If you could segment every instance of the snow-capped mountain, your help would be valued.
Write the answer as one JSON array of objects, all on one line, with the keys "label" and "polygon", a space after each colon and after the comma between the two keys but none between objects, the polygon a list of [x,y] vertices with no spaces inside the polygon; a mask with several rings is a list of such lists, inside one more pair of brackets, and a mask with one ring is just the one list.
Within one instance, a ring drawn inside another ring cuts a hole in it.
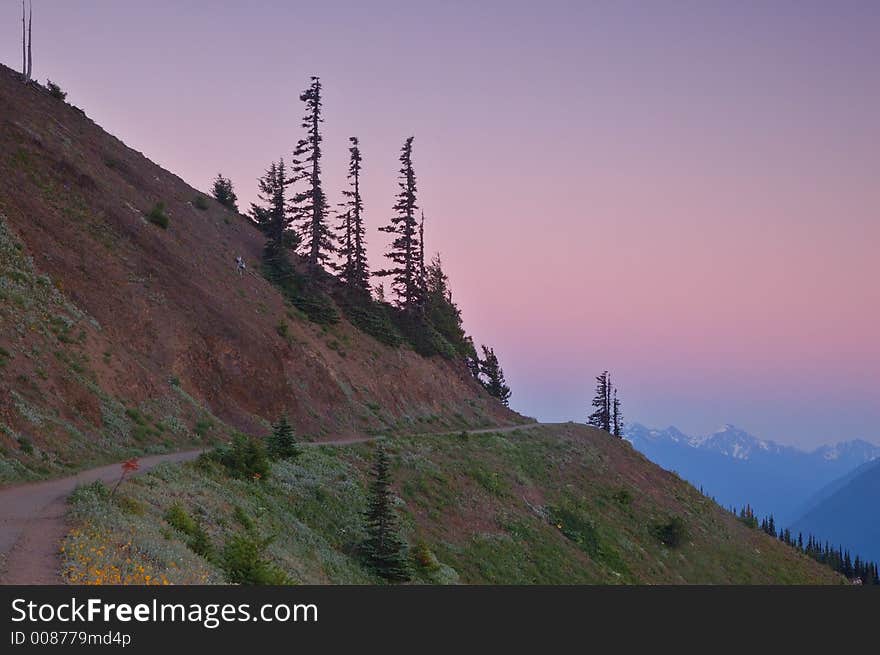
[{"label": "snow-capped mountain", "polygon": [[820,488],[867,462],[880,457],[880,447],[862,440],[853,440],[822,446],[810,452],[756,437],[730,423],[707,435],[688,435],[673,426],[662,429],[651,428],[635,423],[627,426],[626,437],[635,447],[650,459],[668,469],[674,470],[726,506],[749,504],[763,514],[773,513],[779,526],[797,517],[793,515]]},{"label": "snow-capped mountain", "polygon": [[724,455],[738,459],[748,460],[757,452],[764,454],[772,453],[781,454],[788,448],[773,442],[760,439],[730,424],[727,424],[714,432],[704,437],[692,439],[691,443],[697,447],[716,451]]}]

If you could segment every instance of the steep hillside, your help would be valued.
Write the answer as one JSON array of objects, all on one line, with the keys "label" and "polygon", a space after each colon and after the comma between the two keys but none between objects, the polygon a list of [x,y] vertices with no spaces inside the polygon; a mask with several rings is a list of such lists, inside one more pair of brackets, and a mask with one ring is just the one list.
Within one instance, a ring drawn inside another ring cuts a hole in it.
[{"label": "steep hillside", "polygon": [[834,545],[850,550],[853,556],[857,555],[875,561],[880,559],[880,491],[880,461],[873,461],[861,467],[852,474],[820,491],[812,501],[808,510],[793,524],[794,533],[812,534],[823,541],[828,540]]},{"label": "steep hillside", "polygon": [[[0,482],[50,475],[99,459],[116,459],[128,452],[175,447],[226,435],[233,429],[260,431],[282,412],[289,412],[300,433],[316,439],[323,435],[501,424],[523,420],[488,397],[460,363],[416,355],[410,348],[388,348],[344,322],[323,328],[311,323],[255,272],[264,240],[248,221],[211,200],[200,210],[199,192],[107,133],[85,115],[34,85],[25,86],[9,68],[0,67],[0,446]],[[165,230],[147,220],[146,214],[161,201],[170,222]],[[241,254],[251,267],[248,274],[239,278],[233,261]]]},{"label": "steep hillside", "polygon": [[[416,582],[485,584],[768,583],[842,583],[842,578],[775,539],[745,525],[681,479],[649,462],[627,443],[586,425],[562,424],[479,434],[453,434],[394,438],[386,442]],[[290,581],[305,583],[367,583],[380,581],[362,566],[356,550],[365,533],[362,516],[375,442],[339,447],[305,447],[295,460],[276,462],[268,479],[233,480],[212,464],[167,465],[120,488],[121,494],[111,500],[103,487],[83,487],[72,499],[74,528],[65,542],[64,575],[70,582],[224,582],[232,558],[238,564],[241,542],[271,542],[262,556],[264,569],[279,571]]]}]

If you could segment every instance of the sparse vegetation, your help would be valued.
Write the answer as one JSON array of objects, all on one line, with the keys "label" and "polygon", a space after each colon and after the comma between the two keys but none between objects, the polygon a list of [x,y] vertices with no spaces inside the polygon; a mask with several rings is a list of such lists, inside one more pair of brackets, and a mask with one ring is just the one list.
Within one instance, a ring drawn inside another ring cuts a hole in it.
[{"label": "sparse vegetation", "polygon": [[197,195],[193,201],[193,206],[197,209],[203,211],[208,210],[209,206],[207,198],[203,194]]},{"label": "sparse vegetation", "polygon": [[67,93],[61,89],[61,87],[56,83],[50,80],[47,80],[47,87],[51,96],[56,99],[63,101],[66,101]]},{"label": "sparse vegetation", "polygon": [[169,218],[166,211],[164,202],[160,201],[155,204],[146,215],[147,219],[152,223],[163,229],[167,229],[169,225]]}]

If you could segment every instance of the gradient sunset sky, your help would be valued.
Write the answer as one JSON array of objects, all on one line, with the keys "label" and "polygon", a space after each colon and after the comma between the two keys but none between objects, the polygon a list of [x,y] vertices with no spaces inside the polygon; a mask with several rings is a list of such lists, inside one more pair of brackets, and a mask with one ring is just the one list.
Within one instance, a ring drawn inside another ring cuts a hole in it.
[{"label": "gradient sunset sky", "polygon": [[[219,170],[233,179],[243,208],[255,197],[257,179],[271,160],[289,156],[300,133],[300,93],[314,73],[325,85],[325,189],[334,205],[341,197],[350,134],[360,136],[365,166],[363,181],[372,265],[379,268],[387,239],[375,230],[391,216],[399,147],[413,134],[428,252],[441,251],[468,329],[478,342],[494,345],[513,390],[512,407],[543,420],[584,420],[596,373],[608,367],[619,385],[627,419],[702,434],[730,421],[764,438],[804,446],[857,437],[880,441],[880,2],[653,2],[267,2],[34,0],[34,73],[60,82],[72,102],[114,135],[203,190]],[[20,2],[0,0],[0,62],[20,68]]]}]

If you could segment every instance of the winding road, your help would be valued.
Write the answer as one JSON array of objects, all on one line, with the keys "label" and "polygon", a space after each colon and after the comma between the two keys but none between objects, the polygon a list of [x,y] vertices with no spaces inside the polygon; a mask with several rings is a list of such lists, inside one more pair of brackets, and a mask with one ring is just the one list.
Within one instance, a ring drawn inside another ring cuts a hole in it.
[{"label": "winding road", "polygon": [[[11,585],[38,584],[63,584],[60,569],[59,546],[67,531],[66,519],[66,499],[77,486],[100,480],[106,483],[113,483],[120,477],[120,462],[87,470],[69,477],[22,484],[0,489],[0,584]],[[139,469],[134,475],[142,474],[165,462],[183,462],[195,459],[203,451],[191,450],[139,458]],[[343,445],[367,442],[383,438],[379,436],[355,436],[317,442],[303,442],[302,446]],[[520,425],[467,430],[468,435],[495,432],[509,432],[520,429],[529,429],[541,424],[532,423]]]}]

